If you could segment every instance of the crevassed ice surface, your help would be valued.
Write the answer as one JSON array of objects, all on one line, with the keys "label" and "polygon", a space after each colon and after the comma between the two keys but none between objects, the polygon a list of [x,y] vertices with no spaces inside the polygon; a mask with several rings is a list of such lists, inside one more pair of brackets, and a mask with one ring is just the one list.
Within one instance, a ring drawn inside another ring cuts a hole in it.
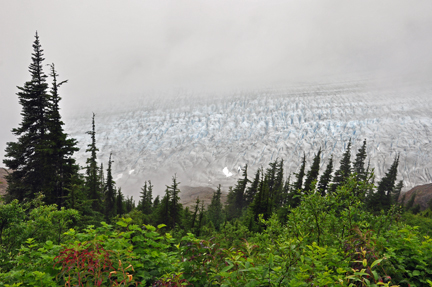
[{"label": "crevassed ice surface", "polygon": [[[166,100],[138,101],[132,106],[113,106],[96,111],[96,138],[99,151],[98,158],[106,170],[109,153],[113,154],[113,173],[117,184],[123,192],[137,199],[141,187],[145,180],[152,180],[157,194],[162,194],[166,184],[171,185],[171,178],[175,173],[182,185],[217,187],[219,183],[225,188],[234,185],[241,174],[239,168],[248,163],[250,180],[258,167],[267,168],[269,162],[283,158],[286,175],[298,171],[302,155],[306,154],[307,163],[306,170],[310,167],[314,154],[322,147],[321,172],[325,169],[330,155],[333,155],[336,170],[349,139],[352,140],[351,160],[353,160],[364,139],[367,139],[367,154],[378,181],[385,174],[398,152],[400,156],[398,180],[404,180],[405,190],[416,185],[431,182],[432,152],[431,136],[432,120],[432,90],[430,86],[405,85],[396,89],[366,87],[361,83],[345,83],[308,86],[283,89],[269,89],[234,93],[230,96],[207,95],[183,96]],[[79,141],[78,161],[83,167],[89,154],[84,152],[91,139],[85,132],[91,129],[91,112],[66,120],[68,133]]]}]

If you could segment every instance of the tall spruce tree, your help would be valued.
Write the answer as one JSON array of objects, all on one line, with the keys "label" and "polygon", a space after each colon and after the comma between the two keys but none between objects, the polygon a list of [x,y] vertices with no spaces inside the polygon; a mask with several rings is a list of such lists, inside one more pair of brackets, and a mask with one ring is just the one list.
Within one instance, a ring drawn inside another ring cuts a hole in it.
[{"label": "tall spruce tree", "polygon": [[245,193],[244,200],[245,198],[245,206],[247,207],[253,202],[254,198],[258,191],[259,186],[261,169],[258,169],[255,174],[254,180],[253,181],[249,187],[247,189]]},{"label": "tall spruce tree", "polygon": [[312,165],[310,169],[307,174],[304,186],[304,190],[307,191],[313,190],[312,189],[312,183],[318,179],[320,162],[321,156],[321,147],[318,152],[314,158]]},{"label": "tall spruce tree", "polygon": [[43,68],[43,53],[37,32],[36,33],[33,46],[32,61],[29,68],[31,80],[25,83],[23,87],[18,87],[18,94],[19,102],[22,107],[22,121],[18,128],[13,128],[12,133],[19,138],[16,142],[8,142],[5,152],[4,164],[15,172],[7,175],[8,187],[7,200],[17,199],[21,201],[34,198],[36,193],[43,192],[47,203],[56,203],[62,206],[67,196],[68,190],[77,174],[77,167],[72,157],[73,153],[77,150],[75,140],[68,139],[62,128],[63,123],[60,118],[58,88],[65,82],[58,83],[56,72],[52,64],[53,87],[50,95],[47,91],[48,86]]},{"label": "tall spruce tree", "polygon": [[144,186],[141,188],[140,197],[141,198],[139,206],[140,206],[140,210],[145,214],[150,214],[152,211],[152,194],[153,184],[152,186],[150,179],[147,186],[147,182],[145,182]]},{"label": "tall spruce tree", "polygon": [[49,108],[47,113],[47,117],[48,135],[47,133],[48,142],[49,156],[47,160],[49,164],[46,171],[47,173],[51,174],[49,190],[46,191],[46,203],[56,203],[59,208],[63,207],[69,190],[72,185],[81,183],[78,177],[79,167],[72,156],[75,152],[79,150],[76,146],[77,142],[75,139],[69,138],[67,136],[63,129],[64,122],[61,120],[59,104],[61,98],[58,93],[58,88],[68,81],[57,82],[58,75],[53,64],[50,64],[51,70],[50,75],[53,79],[49,104]]},{"label": "tall spruce tree", "polygon": [[340,166],[338,170],[336,171],[333,179],[333,183],[331,186],[331,191],[334,192],[336,191],[337,187],[341,186],[349,177],[350,176],[352,171],[351,164],[351,139],[350,139],[347,146],[346,150],[344,153],[340,162]]},{"label": "tall spruce tree", "polygon": [[121,188],[118,188],[116,200],[116,211],[117,215],[123,215],[125,211],[124,204],[124,196],[121,191]]},{"label": "tall spruce tree", "polygon": [[249,181],[247,177],[247,164],[243,170],[242,176],[237,182],[234,188],[229,190],[226,209],[228,214],[229,219],[237,218],[241,216],[243,208],[246,206],[245,201],[245,193],[247,185]]},{"label": "tall spruce tree", "polygon": [[[98,149],[96,146],[95,116],[93,112],[92,119],[92,130],[87,132],[91,137],[91,142],[88,146],[86,152],[90,152],[90,156],[87,160],[86,175],[85,187],[86,186],[88,192],[88,196],[92,201],[92,206],[93,210],[98,212],[102,211],[102,192],[101,188],[105,183],[100,181],[103,177],[103,171],[98,171],[97,156]],[[103,167],[101,164],[101,168]],[[111,168],[108,169],[111,170]]]},{"label": "tall spruce tree", "polygon": [[258,192],[255,197],[253,202],[250,207],[255,220],[256,222],[261,214],[262,214],[264,219],[268,219],[270,216],[272,212],[272,203],[270,200],[269,193],[268,178],[261,173],[261,180],[259,184],[259,187]]},{"label": "tall spruce tree", "polygon": [[283,167],[284,163],[283,158],[279,161],[276,160],[276,173],[272,195],[273,204],[276,209],[280,208],[283,204],[283,195],[284,181],[283,179],[284,175],[284,171]]},{"label": "tall spruce tree", "polygon": [[110,219],[116,215],[116,192],[115,183],[112,176],[112,165],[113,161],[111,159],[112,155],[110,152],[109,162],[108,160],[107,177],[106,184],[105,205],[105,218],[107,222],[110,222]]},{"label": "tall spruce tree", "polygon": [[376,211],[383,209],[384,210],[388,210],[393,202],[392,201],[392,193],[395,187],[395,183],[397,178],[397,171],[399,160],[399,155],[397,155],[394,160],[391,166],[385,175],[378,184],[377,191],[375,194],[375,197],[373,209]]},{"label": "tall spruce tree", "polygon": [[356,158],[353,165],[353,170],[356,174],[357,180],[362,181],[364,181],[367,177],[367,175],[365,167],[365,161],[367,156],[366,153],[366,139],[365,139],[361,148],[359,149],[357,155],[356,153]]},{"label": "tall spruce tree", "polygon": [[214,193],[210,204],[208,207],[208,217],[211,222],[212,222],[216,229],[217,230],[219,231],[220,227],[223,222],[223,216],[221,198],[221,185],[219,184],[216,191]]},{"label": "tall spruce tree", "polygon": [[292,208],[296,207],[300,204],[301,198],[300,198],[303,185],[303,179],[305,175],[305,164],[306,166],[305,154],[304,154],[302,159],[302,163],[300,168],[299,173],[294,173],[296,180],[292,186],[292,189],[289,195],[289,203]]},{"label": "tall spruce tree", "polygon": [[330,182],[331,182],[333,169],[333,157],[331,156],[328,164],[325,171],[321,177],[320,178],[318,185],[318,191],[320,192],[321,196],[325,196]]},{"label": "tall spruce tree", "polygon": [[170,223],[171,228],[173,228],[177,225],[181,225],[181,220],[182,206],[179,201],[180,199],[179,195],[180,191],[178,187],[179,183],[181,182],[177,182],[176,174],[173,178],[173,181],[171,186],[167,187],[169,190],[171,195],[170,199],[171,199],[169,207],[169,211]]},{"label": "tall spruce tree", "polygon": [[196,199],[196,203],[194,207],[194,211],[192,215],[191,226],[191,231],[194,231],[195,229],[195,227],[197,222],[198,210],[199,212],[199,207],[200,201],[198,196]]}]

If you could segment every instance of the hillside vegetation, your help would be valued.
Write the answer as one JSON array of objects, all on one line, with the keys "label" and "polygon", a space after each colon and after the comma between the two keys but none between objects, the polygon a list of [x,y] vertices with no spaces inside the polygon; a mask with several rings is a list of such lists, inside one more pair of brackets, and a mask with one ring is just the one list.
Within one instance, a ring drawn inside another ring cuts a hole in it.
[{"label": "hillside vegetation", "polygon": [[180,201],[181,183],[175,174],[162,196],[153,197],[153,182],[144,180],[137,205],[132,197],[125,197],[114,181],[112,171],[113,161],[110,155],[106,170],[98,160],[98,148],[96,142],[96,116],[92,117],[92,129],[86,133],[91,140],[86,149],[88,156],[85,167],[81,168],[75,163],[76,141],[65,133],[59,111],[59,88],[65,81],[59,82],[54,64],[50,65],[52,82],[50,92],[43,69],[43,53],[36,33],[30,70],[31,78],[17,93],[22,108],[22,123],[13,131],[18,141],[7,143],[5,165],[14,171],[6,176],[8,184],[6,196],[0,198],[0,286],[326,286],[432,286],[432,239],[428,236],[432,226],[432,203],[422,212],[412,195],[404,207],[398,200],[404,183],[398,180],[399,154],[395,155],[390,167],[381,178],[376,179],[367,154],[367,140],[355,153],[351,149],[351,140],[346,141],[343,155],[337,166],[329,157],[324,171],[320,172],[323,149],[318,148],[313,158],[302,157],[301,163],[292,174],[284,172],[284,158],[278,158],[250,174],[247,165],[241,169],[241,176],[229,190],[225,204],[219,184],[206,204],[198,197],[191,206],[183,207]]}]

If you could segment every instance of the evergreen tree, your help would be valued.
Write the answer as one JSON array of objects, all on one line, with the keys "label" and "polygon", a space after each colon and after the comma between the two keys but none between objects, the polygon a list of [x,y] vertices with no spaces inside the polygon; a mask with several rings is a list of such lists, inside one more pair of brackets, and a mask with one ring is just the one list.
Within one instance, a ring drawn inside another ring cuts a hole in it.
[{"label": "evergreen tree", "polygon": [[270,217],[272,210],[272,204],[270,200],[269,199],[269,194],[268,179],[262,175],[261,178],[259,185],[258,193],[257,193],[251,206],[252,213],[255,220],[256,222],[258,219],[260,214],[262,214],[264,219],[268,219]]},{"label": "evergreen tree", "polygon": [[218,232],[223,221],[223,216],[221,198],[221,185],[219,184],[217,188],[216,192],[214,192],[210,205],[208,207],[208,217],[215,227]]},{"label": "evergreen tree", "polygon": [[334,192],[336,191],[337,187],[341,186],[349,177],[351,174],[351,159],[350,161],[351,156],[350,152],[351,146],[351,138],[348,143],[347,148],[343,155],[341,160],[339,169],[336,171],[333,179],[333,183],[331,186],[331,191]]},{"label": "evergreen tree", "polygon": [[274,192],[275,184],[277,169],[277,160],[273,162],[270,162],[269,164],[270,168],[267,168],[265,176],[267,178],[267,182],[269,190],[269,194],[272,198]]},{"label": "evergreen tree", "polygon": [[195,233],[197,237],[199,237],[201,232],[202,224],[203,226],[204,210],[204,202],[201,202],[201,206],[200,211],[198,218],[198,222]]},{"label": "evergreen tree", "polygon": [[179,202],[180,198],[179,196],[180,190],[177,188],[180,183],[177,183],[177,179],[174,175],[172,185],[169,187],[167,187],[169,190],[171,194],[171,199],[169,209],[169,215],[171,224],[171,228],[174,228],[176,225],[181,223],[181,216],[182,206]]},{"label": "evergreen tree", "polygon": [[234,188],[235,198],[235,207],[240,211],[244,208],[245,204],[244,199],[244,195],[247,185],[249,181],[247,177],[247,166],[246,164],[243,170],[242,177],[237,183],[236,187]]},{"label": "evergreen tree", "polygon": [[158,194],[153,202],[153,210],[157,210],[159,208],[160,202],[160,198]]},{"label": "evergreen tree", "polygon": [[166,224],[169,229],[173,228],[177,225],[181,224],[182,220],[181,216],[182,212],[182,206],[179,202],[179,195],[180,191],[178,188],[179,182],[178,184],[176,176],[173,177],[173,182],[171,186],[166,186],[165,195],[162,200],[157,211],[157,222]]},{"label": "evergreen tree", "polygon": [[78,166],[72,156],[74,152],[78,150],[75,139],[69,139],[64,131],[59,109],[59,103],[61,99],[58,92],[59,87],[67,81],[57,82],[57,75],[54,64],[50,65],[53,82],[49,95],[47,91],[46,76],[43,71],[43,51],[40,44],[37,32],[33,46],[32,62],[28,68],[32,78],[31,81],[25,83],[24,87],[17,87],[21,91],[17,93],[22,109],[23,120],[19,127],[11,131],[18,137],[18,142],[7,143],[6,153],[4,162],[8,168],[15,170],[7,178],[9,183],[7,199],[17,199],[21,201],[25,198],[32,199],[37,191],[45,194],[44,201],[49,204],[57,204],[59,208],[63,207],[69,191],[73,185],[79,184],[78,175]]},{"label": "evergreen tree", "polygon": [[56,203],[59,208],[63,207],[67,196],[68,189],[71,185],[79,183],[77,175],[79,168],[73,157],[74,152],[80,150],[76,147],[77,141],[74,139],[68,138],[63,129],[64,122],[61,120],[59,104],[61,98],[58,93],[58,88],[68,81],[57,82],[58,75],[53,64],[51,64],[51,73],[50,75],[53,79],[52,87],[50,93],[49,107],[46,113],[47,117],[46,123],[47,125],[47,147],[48,154],[46,172],[50,175],[48,187],[45,193],[46,194],[45,201],[49,204]]},{"label": "evergreen tree", "polygon": [[124,214],[124,197],[121,191],[121,188],[119,188],[117,193],[116,202],[116,211],[117,215],[121,215],[120,216]]},{"label": "evergreen tree", "polygon": [[302,190],[303,184],[303,179],[305,175],[305,166],[306,162],[305,158],[305,154],[304,154],[302,159],[302,163],[300,168],[299,173],[297,173],[295,174],[296,178],[296,180],[293,186],[293,188],[295,191]]},{"label": "evergreen tree", "polygon": [[199,209],[199,204],[200,202],[199,197],[197,197],[195,206],[194,207],[194,211],[192,215],[191,226],[191,230],[193,231],[195,230],[196,220],[197,222],[197,217]]},{"label": "evergreen tree", "polygon": [[282,195],[281,204],[282,207],[287,205],[288,204],[290,189],[291,191],[291,183],[290,185],[291,176],[289,175],[287,179],[285,181],[284,186],[282,191]]},{"label": "evergreen tree", "polygon": [[115,216],[116,214],[116,192],[115,183],[112,176],[112,163],[113,161],[111,160],[112,154],[110,153],[107,172],[106,190],[105,199],[105,219],[109,222],[111,218]]},{"label": "evergreen tree", "polygon": [[313,161],[313,163],[310,170],[308,171],[305,182],[304,186],[304,190],[307,191],[313,190],[312,189],[312,183],[318,179],[320,162],[321,156],[321,148],[320,148]]},{"label": "evergreen tree", "polygon": [[135,210],[135,203],[133,199],[133,196],[129,197],[128,195],[125,202],[125,209],[126,213],[130,213],[134,208]]},{"label": "evergreen tree", "polygon": [[245,193],[247,185],[249,181],[247,177],[247,164],[243,170],[242,176],[243,177],[239,179],[234,189],[230,189],[229,194],[228,192],[227,209],[228,215],[230,219],[235,218],[237,218],[241,216],[243,208],[246,206],[245,201]]},{"label": "evergreen tree", "polygon": [[322,194],[320,195],[325,196],[329,183],[331,182],[333,169],[333,160],[332,156],[331,156],[328,164],[324,173],[320,178],[320,180],[318,184],[318,191]]},{"label": "evergreen tree", "polygon": [[[165,194],[164,196],[158,205],[159,206],[157,212],[157,224],[166,224],[168,228],[171,228],[170,211],[171,194],[169,190],[168,185],[165,190]],[[158,198],[159,197],[155,198],[158,199]]]},{"label": "evergreen tree", "polygon": [[273,200],[273,204],[275,208],[280,208],[283,204],[283,195],[284,181],[283,179],[284,175],[284,171],[283,167],[284,163],[283,159],[278,162],[276,160],[276,166],[274,186],[272,191],[273,195],[272,194]]},{"label": "evergreen tree", "polygon": [[245,193],[244,199],[245,205],[247,208],[253,201],[255,196],[258,191],[259,184],[260,180],[260,175],[261,169],[258,169],[255,174],[254,180],[253,181],[249,187],[247,189]]},{"label": "evergreen tree", "polygon": [[356,158],[353,165],[353,170],[357,175],[357,179],[358,181],[362,181],[366,179],[367,178],[367,174],[365,169],[366,151],[366,139],[365,139],[361,148],[359,149],[357,155],[356,153]]},{"label": "evergreen tree", "polygon": [[303,178],[305,174],[305,163],[306,165],[305,155],[303,155],[302,163],[300,169],[299,173],[295,173],[296,180],[292,186],[292,189],[289,196],[289,202],[291,207],[293,208],[297,207],[300,203],[301,199],[300,199],[303,183]]},{"label": "evergreen tree", "polygon": [[[87,160],[86,176],[86,180],[85,184],[88,191],[88,195],[92,202],[92,206],[93,210],[98,211],[102,211],[102,201],[101,199],[102,195],[102,191],[101,186],[103,186],[104,182],[100,182],[100,179],[103,179],[103,171],[98,171],[97,157],[97,153],[98,149],[96,146],[95,116],[93,112],[92,121],[92,130],[87,132],[91,137],[91,142],[88,146],[86,152],[90,152],[90,156]],[[103,167],[101,164],[101,168]]]},{"label": "evergreen tree", "polygon": [[376,211],[383,209],[384,210],[388,210],[392,203],[392,191],[394,190],[397,177],[397,171],[399,160],[399,155],[397,155],[388,171],[378,184],[377,191],[375,194],[375,197],[373,209]]},{"label": "evergreen tree", "polygon": [[153,184],[152,186],[150,179],[147,186],[147,181],[141,189],[141,193],[140,209],[143,213],[144,214],[150,214],[152,211],[152,192]]}]

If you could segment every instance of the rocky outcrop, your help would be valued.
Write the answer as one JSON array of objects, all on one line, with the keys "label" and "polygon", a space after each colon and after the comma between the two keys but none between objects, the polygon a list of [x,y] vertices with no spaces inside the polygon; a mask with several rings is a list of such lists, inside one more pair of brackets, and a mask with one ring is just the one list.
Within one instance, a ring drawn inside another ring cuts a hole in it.
[{"label": "rocky outcrop", "polygon": [[406,205],[414,194],[415,194],[414,202],[413,206],[420,205],[420,210],[424,210],[428,208],[429,207],[429,203],[432,199],[432,183],[430,184],[420,185],[413,188],[400,196],[399,200],[402,201],[403,198],[404,200],[404,204]]}]

